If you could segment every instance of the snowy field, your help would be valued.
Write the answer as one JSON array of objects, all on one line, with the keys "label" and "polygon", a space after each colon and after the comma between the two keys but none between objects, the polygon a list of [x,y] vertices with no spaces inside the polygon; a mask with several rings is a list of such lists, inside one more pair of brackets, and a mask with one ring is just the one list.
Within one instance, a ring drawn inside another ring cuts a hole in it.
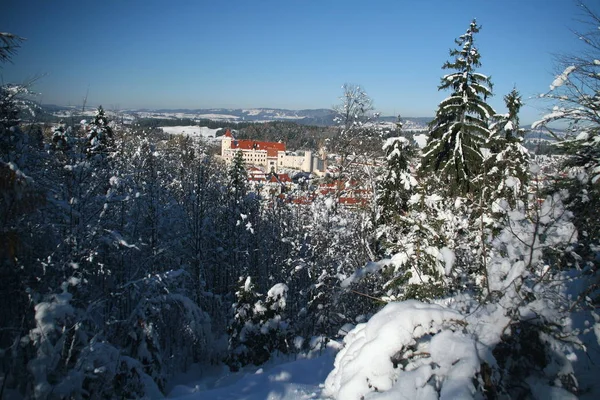
[{"label": "snowy field", "polygon": [[210,139],[210,138],[215,139],[217,132],[220,128],[215,129],[211,129],[207,127],[191,126],[173,126],[171,127],[159,127],[164,132],[170,134],[174,134],[187,136],[194,137],[200,137]]}]

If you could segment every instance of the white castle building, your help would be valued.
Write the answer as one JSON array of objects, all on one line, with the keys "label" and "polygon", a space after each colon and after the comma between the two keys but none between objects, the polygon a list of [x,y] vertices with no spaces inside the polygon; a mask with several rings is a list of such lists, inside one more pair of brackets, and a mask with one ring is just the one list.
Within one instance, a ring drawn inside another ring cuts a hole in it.
[{"label": "white castle building", "polygon": [[285,143],[279,142],[273,142],[257,141],[249,139],[235,139],[229,129],[228,129],[222,139],[221,144],[221,157],[228,165],[231,163],[236,152],[242,152],[244,162],[248,165],[252,165],[264,167],[266,172],[277,172],[283,168],[297,169],[306,172],[313,173],[320,176],[324,174],[327,166],[325,154],[321,153],[321,158],[317,157],[312,151],[307,151],[287,152]]}]

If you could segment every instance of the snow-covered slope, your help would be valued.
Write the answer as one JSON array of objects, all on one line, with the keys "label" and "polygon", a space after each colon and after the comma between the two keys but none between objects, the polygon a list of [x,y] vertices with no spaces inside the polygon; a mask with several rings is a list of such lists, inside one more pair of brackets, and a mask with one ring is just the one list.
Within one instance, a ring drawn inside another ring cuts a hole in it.
[{"label": "snow-covered slope", "polygon": [[323,354],[314,358],[302,359],[277,365],[268,366],[252,370],[246,369],[237,373],[222,373],[225,371],[218,371],[214,374],[207,374],[196,380],[191,379],[184,384],[175,385],[170,391],[168,397],[181,400],[198,400],[202,399],[219,400],[284,400],[317,399],[321,398],[321,386],[332,369],[335,349],[331,345]]}]

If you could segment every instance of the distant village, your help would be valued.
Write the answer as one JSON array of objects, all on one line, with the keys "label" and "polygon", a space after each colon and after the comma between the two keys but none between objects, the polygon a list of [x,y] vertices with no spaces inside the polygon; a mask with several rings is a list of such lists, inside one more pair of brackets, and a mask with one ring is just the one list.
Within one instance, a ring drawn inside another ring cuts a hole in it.
[{"label": "distant village", "polygon": [[[296,204],[310,204],[320,195],[337,194],[339,204],[352,207],[366,205],[371,197],[371,191],[363,188],[356,182],[344,182],[333,177],[331,173],[335,168],[328,168],[327,152],[322,147],[317,154],[309,150],[288,151],[284,142],[276,142],[258,141],[250,139],[236,139],[228,128],[221,141],[221,152],[220,157],[227,166],[231,164],[237,152],[241,152],[245,163],[249,182],[256,191],[263,194],[276,195],[279,199]],[[313,176],[320,177],[332,176],[330,180],[322,180],[316,185],[310,183]],[[289,171],[296,171],[291,177]]]}]

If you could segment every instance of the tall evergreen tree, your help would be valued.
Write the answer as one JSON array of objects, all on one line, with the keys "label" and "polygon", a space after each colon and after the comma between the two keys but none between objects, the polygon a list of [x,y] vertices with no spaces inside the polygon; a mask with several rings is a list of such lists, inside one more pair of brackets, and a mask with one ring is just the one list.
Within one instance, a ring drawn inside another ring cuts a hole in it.
[{"label": "tall evergreen tree", "polygon": [[113,129],[110,127],[108,119],[102,106],[99,106],[92,122],[86,126],[87,138],[86,149],[86,153],[90,156],[97,154],[102,154],[110,151],[113,145]]},{"label": "tall evergreen tree", "polygon": [[377,245],[379,251],[385,253],[385,249],[389,246],[389,242],[397,237],[400,229],[400,216],[406,214],[409,208],[409,200],[417,183],[409,169],[409,164],[414,154],[414,149],[408,140],[403,137],[393,137],[386,140],[382,148],[386,153],[386,163],[376,186],[376,204],[377,208],[375,218]]},{"label": "tall evergreen tree", "polygon": [[242,152],[237,150],[234,155],[233,159],[228,172],[228,190],[237,203],[244,198],[247,193],[248,188],[247,187],[248,178]]},{"label": "tall evergreen tree", "polygon": [[494,116],[495,121],[490,127],[492,134],[488,146],[490,150],[490,155],[485,162],[486,177],[482,177],[489,190],[485,199],[505,199],[511,206],[515,206],[517,200],[526,200],[529,169],[529,152],[522,144],[525,131],[519,127],[519,112],[522,105],[521,96],[517,90],[513,90],[503,98],[509,113]]},{"label": "tall evergreen tree", "polygon": [[385,171],[383,171],[383,176],[378,183],[377,203],[378,207],[378,221],[382,223],[389,222],[394,219],[394,215],[405,212],[408,208],[407,202],[411,195],[411,188],[417,184],[409,170],[409,163],[414,154],[414,150],[408,140],[403,137],[395,137],[387,139],[382,148],[386,153],[386,158]]},{"label": "tall evergreen tree", "polygon": [[437,172],[448,185],[451,193],[464,195],[475,191],[473,180],[480,173],[483,159],[480,149],[490,135],[488,124],[489,120],[495,113],[491,106],[486,103],[487,98],[492,95],[492,84],[490,78],[475,71],[481,65],[479,52],[474,43],[474,35],[479,32],[480,27],[473,19],[468,30],[455,41],[459,48],[450,50],[450,55],[455,59],[445,63],[442,68],[456,71],[442,77],[439,90],[451,89],[451,95],[439,104],[435,119],[431,123],[430,138],[425,148],[421,168],[423,172]]}]

